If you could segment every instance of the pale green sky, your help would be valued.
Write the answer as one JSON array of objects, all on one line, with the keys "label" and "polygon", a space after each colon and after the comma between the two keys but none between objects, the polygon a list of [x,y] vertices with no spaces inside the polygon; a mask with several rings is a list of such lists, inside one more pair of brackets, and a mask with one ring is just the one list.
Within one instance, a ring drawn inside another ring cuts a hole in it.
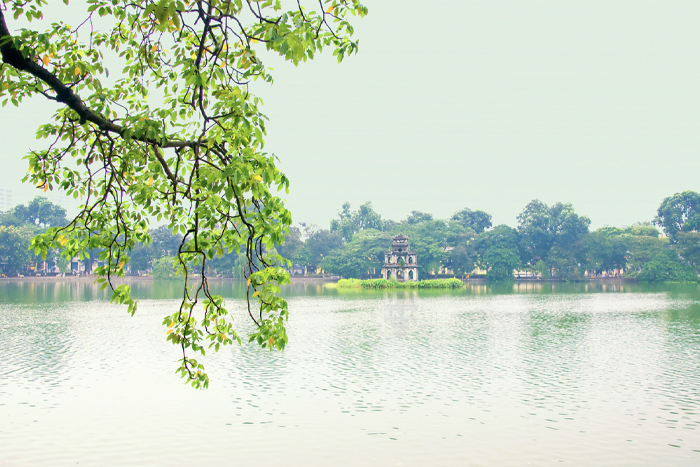
[{"label": "pale green sky", "polygon": [[[700,191],[700,48],[700,1],[466,1],[366,0],[371,14],[355,23],[361,51],[338,66],[329,54],[295,68],[287,63],[275,66],[275,85],[257,89],[265,101],[264,110],[270,118],[267,150],[278,155],[291,183],[288,205],[296,221],[307,221],[326,227],[346,199],[355,207],[369,200],[384,217],[400,220],[412,210],[428,211],[443,219],[464,206],[492,213],[495,222],[516,226],[516,216],[531,199],[572,202],[578,213],[591,217],[594,227],[650,220],[664,197],[686,189]],[[5,166],[0,173],[0,187],[13,189],[18,203],[33,196],[33,190],[18,185],[26,166],[22,159],[37,124],[49,115],[45,105],[16,109],[6,107],[0,110],[0,130]]]}]

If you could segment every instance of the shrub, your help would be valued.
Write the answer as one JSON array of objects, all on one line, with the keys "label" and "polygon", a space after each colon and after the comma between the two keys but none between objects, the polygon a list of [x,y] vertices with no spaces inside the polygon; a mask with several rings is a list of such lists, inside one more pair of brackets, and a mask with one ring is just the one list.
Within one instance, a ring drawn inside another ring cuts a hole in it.
[{"label": "shrub", "polygon": [[461,280],[454,278],[444,279],[400,282],[396,280],[376,279],[365,280],[351,279],[341,279],[337,284],[337,288],[357,288],[374,289],[397,288],[462,288],[466,286]]},{"label": "shrub", "polygon": [[177,274],[174,264],[175,258],[171,257],[163,257],[153,262],[153,269],[152,271],[154,279],[160,279],[158,280],[169,279],[182,279]]},{"label": "shrub", "polygon": [[666,249],[645,264],[638,276],[640,281],[657,282],[698,282],[698,277],[692,267],[681,260],[675,250]]}]

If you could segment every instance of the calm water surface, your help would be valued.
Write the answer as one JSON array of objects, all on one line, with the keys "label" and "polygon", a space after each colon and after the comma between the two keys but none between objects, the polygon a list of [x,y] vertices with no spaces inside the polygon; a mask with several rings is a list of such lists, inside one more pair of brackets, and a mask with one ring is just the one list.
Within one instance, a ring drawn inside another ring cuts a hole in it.
[{"label": "calm water surface", "polygon": [[[177,284],[135,283],[134,292],[141,300],[136,316],[130,317],[90,283],[0,282],[0,466],[97,465],[321,465],[601,465],[700,465],[700,291],[697,286],[577,285],[472,286],[463,291],[340,291],[302,283],[286,289],[292,317],[289,323],[290,343],[284,353],[271,353],[246,344],[206,356],[205,363],[212,381],[209,391],[187,389],[174,373],[179,349],[165,342],[162,318],[176,307]],[[242,310],[241,284],[228,282],[215,285],[236,311],[242,332],[252,329]]]}]

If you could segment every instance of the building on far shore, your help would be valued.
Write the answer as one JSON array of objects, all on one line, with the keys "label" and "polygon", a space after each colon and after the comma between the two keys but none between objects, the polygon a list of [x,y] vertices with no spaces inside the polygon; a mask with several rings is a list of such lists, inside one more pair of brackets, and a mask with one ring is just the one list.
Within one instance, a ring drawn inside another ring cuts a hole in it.
[{"label": "building on far shore", "polygon": [[410,246],[408,242],[408,237],[401,235],[397,235],[393,240],[391,250],[385,254],[385,260],[382,269],[382,277],[387,280],[392,279],[400,281],[418,281],[418,275],[417,253],[410,250]]}]

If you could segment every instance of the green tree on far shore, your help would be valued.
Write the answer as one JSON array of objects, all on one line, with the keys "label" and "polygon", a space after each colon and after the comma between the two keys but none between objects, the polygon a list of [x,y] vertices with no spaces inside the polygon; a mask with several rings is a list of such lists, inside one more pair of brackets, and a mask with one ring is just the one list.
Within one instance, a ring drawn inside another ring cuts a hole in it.
[{"label": "green tree on far shore", "polygon": [[23,222],[30,224],[35,224],[42,227],[61,226],[67,224],[66,212],[65,208],[51,202],[46,198],[41,196],[37,196],[25,206],[21,204],[14,207],[10,212]]},{"label": "green tree on far shore", "polygon": [[513,274],[514,270],[520,267],[519,237],[518,232],[514,229],[505,225],[498,225],[492,229],[483,233],[476,238],[476,242],[475,249],[478,255],[478,262],[481,268],[487,270],[487,279],[498,281],[513,279]]},{"label": "green tree on far shore", "polygon": [[410,225],[414,225],[422,223],[427,222],[433,221],[433,216],[432,214],[414,210],[407,218],[405,222]]},{"label": "green tree on far shore", "polygon": [[153,266],[154,262],[165,257],[173,257],[177,255],[180,244],[181,245],[183,237],[180,233],[174,233],[164,225],[157,228],[149,231],[149,239],[142,244],[138,244],[132,249],[130,262],[132,271],[145,271]]},{"label": "green tree on far shore", "polygon": [[376,230],[368,229],[355,234],[351,242],[331,251],[324,256],[320,264],[324,271],[340,275],[345,278],[359,278],[364,275],[381,269],[384,259],[384,253],[390,248],[392,241],[389,234]]},{"label": "green tree on far shore", "polygon": [[492,216],[484,211],[478,210],[473,211],[466,207],[451,216],[451,220],[456,221],[466,228],[474,230],[476,234],[480,234],[485,230],[491,228],[492,224]]},{"label": "green tree on far shore", "polygon": [[521,259],[524,265],[534,266],[540,260],[545,262],[549,267],[556,268],[557,275],[564,277],[579,275],[581,264],[585,262],[582,241],[588,230],[591,220],[587,217],[578,215],[571,204],[558,202],[550,206],[538,200],[532,200],[518,216],[518,232],[520,236],[520,249]]},{"label": "green tree on far shore", "polygon": [[175,257],[170,257],[162,257],[158,259],[154,260],[153,265],[152,273],[154,279],[159,280],[175,280],[183,278],[177,274],[177,269],[174,267]]},{"label": "green tree on far shore", "polygon": [[674,244],[677,240],[677,233],[682,232],[695,232],[700,231],[700,193],[688,190],[668,197],[663,200],[657,211],[657,216],[654,221],[656,225],[661,226],[666,234],[670,237]]},{"label": "green tree on far shore", "polygon": [[5,235],[0,236],[0,260],[7,263],[6,268],[8,274],[25,274],[28,267],[37,266],[35,272],[43,270],[44,263],[50,269],[55,263],[61,248],[55,248],[47,251],[44,259],[36,256],[34,252],[28,250],[32,239],[36,235],[46,231],[52,225],[60,225],[66,221],[66,210],[59,205],[53,203],[44,197],[38,196],[25,205],[21,203],[0,215],[0,226],[12,229],[5,231]]},{"label": "green tree on far shore", "polygon": [[665,249],[645,264],[638,276],[640,281],[655,282],[698,282],[698,276],[691,266],[680,259],[677,252],[673,249]]},{"label": "green tree on far shore", "polygon": [[600,273],[617,269],[625,268],[628,261],[628,252],[630,245],[629,236],[625,235],[623,229],[611,228],[602,228],[592,232],[588,233],[583,240],[587,263],[586,266],[589,272]]},{"label": "green tree on far shore", "polygon": [[332,219],[330,226],[330,232],[340,235],[345,242],[352,242],[353,235],[360,231],[368,229],[377,230],[383,230],[384,223],[381,217],[373,208],[371,202],[367,202],[359,207],[356,211],[352,212],[350,203],[346,202],[342,206],[338,219]]},{"label": "green tree on far shore", "polygon": [[34,234],[28,227],[22,227],[8,226],[0,225],[0,262],[5,263],[5,267],[6,273],[11,275],[24,274],[27,268],[35,257],[29,249],[30,244]]},{"label": "green tree on far shore", "polygon": [[700,232],[676,232],[676,243],[674,246],[682,258],[687,262],[692,265],[695,271],[700,271]]}]

